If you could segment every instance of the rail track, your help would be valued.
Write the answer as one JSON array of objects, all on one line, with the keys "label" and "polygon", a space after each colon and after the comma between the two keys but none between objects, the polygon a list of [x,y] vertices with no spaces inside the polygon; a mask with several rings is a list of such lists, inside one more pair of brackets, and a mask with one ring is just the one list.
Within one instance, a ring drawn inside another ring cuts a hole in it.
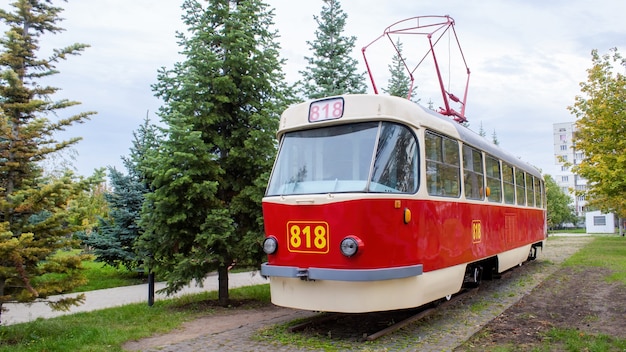
[{"label": "rail track", "polygon": [[[478,287],[464,290],[448,299],[444,299],[421,307],[404,310],[368,313],[357,313],[353,314],[345,313],[322,313],[307,319],[289,328],[288,331],[293,332],[303,331],[308,329],[311,330],[329,331],[331,335],[334,327],[340,325],[345,326],[351,324],[369,329],[379,326],[385,326],[373,332],[358,332],[354,331],[353,335],[360,334],[357,338],[363,341],[373,341],[381,337],[392,333],[408,325],[432,315],[440,310],[444,309],[462,299],[467,298],[477,293]],[[341,320],[345,322],[337,324]]]}]

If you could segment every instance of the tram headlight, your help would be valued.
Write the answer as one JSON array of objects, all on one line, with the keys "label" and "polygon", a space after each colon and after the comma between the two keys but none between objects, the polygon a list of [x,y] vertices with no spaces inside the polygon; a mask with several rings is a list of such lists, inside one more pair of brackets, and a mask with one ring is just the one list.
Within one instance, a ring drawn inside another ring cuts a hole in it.
[{"label": "tram headlight", "polygon": [[263,251],[267,254],[274,254],[277,250],[278,246],[278,242],[275,237],[271,236],[266,238],[263,242]]},{"label": "tram headlight", "polygon": [[340,244],[340,248],[341,252],[344,256],[349,257],[353,256],[357,253],[359,248],[362,243],[359,239],[351,236],[350,236],[343,239]]}]

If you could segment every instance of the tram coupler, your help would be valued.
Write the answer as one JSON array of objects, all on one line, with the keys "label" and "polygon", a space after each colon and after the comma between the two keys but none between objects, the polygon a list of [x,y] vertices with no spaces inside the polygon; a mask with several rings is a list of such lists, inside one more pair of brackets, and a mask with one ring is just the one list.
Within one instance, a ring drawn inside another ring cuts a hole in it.
[{"label": "tram coupler", "polygon": [[305,281],[309,281],[309,276],[308,269],[298,269],[297,275],[296,276],[302,280]]}]

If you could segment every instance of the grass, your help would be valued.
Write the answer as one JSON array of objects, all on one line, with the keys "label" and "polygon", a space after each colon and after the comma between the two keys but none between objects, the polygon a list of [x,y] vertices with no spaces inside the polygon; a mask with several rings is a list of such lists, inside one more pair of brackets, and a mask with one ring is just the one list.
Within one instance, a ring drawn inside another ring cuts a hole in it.
[{"label": "grass", "polygon": [[626,341],[602,334],[596,335],[586,334],[580,331],[571,329],[552,329],[548,334],[542,347],[541,351],[554,351],[552,350],[577,351],[601,352],[608,351],[622,351],[626,350]]},{"label": "grass", "polygon": [[[121,346],[127,341],[134,340],[169,331],[178,327],[184,322],[211,312],[204,303],[208,300],[217,300],[217,291],[185,296],[180,298],[155,302],[155,306],[149,307],[144,303],[128,305],[91,312],[74,314],[48,319],[38,319],[32,322],[5,326],[0,326],[0,352],[71,351],[123,351]],[[252,300],[269,303],[269,284],[231,289],[229,297],[233,300]]]},{"label": "grass", "polygon": [[585,247],[585,249],[579,251],[565,261],[564,266],[575,267],[582,267],[586,266],[595,267],[605,267],[613,272],[607,279],[609,281],[619,281],[626,285],[626,238],[618,236],[606,237],[602,236],[600,237],[595,237],[593,241]]},{"label": "grass", "polygon": [[307,336],[303,334],[296,334],[289,332],[289,328],[307,320],[308,319],[298,319],[286,323],[268,327],[262,330],[252,337],[257,340],[276,343],[285,346],[292,346],[299,349],[306,348],[313,350],[321,350],[329,352],[348,350],[353,347],[353,343],[339,340],[333,340],[326,335],[312,336]]},{"label": "grass", "polygon": [[484,299],[479,299],[481,300],[478,300],[472,304],[471,304],[469,308],[471,312],[476,313],[478,313],[485,310],[486,309],[491,306],[491,304],[488,300]]},{"label": "grass", "polygon": [[571,229],[565,229],[553,230],[549,230],[549,234],[564,233],[569,233],[582,234],[586,233],[586,229],[584,228],[573,228]]},{"label": "grass", "polygon": [[[123,267],[116,268],[94,260],[89,260],[81,262],[85,269],[83,273],[87,280],[87,284],[76,287],[73,291],[68,293],[83,292],[125,286],[135,285],[147,283],[147,273],[136,271],[130,271]],[[241,272],[255,270],[255,268],[249,267],[234,267],[231,273]],[[66,253],[78,253],[77,249]]]},{"label": "grass", "polygon": [[[64,292],[67,293],[84,292],[88,291],[141,284],[147,282],[147,276],[140,272],[134,271],[130,271],[123,267],[115,268],[102,262],[97,262],[92,258],[81,263],[84,268],[83,274],[87,280],[87,284],[76,287],[70,292]],[[78,249],[72,249],[74,250],[62,251],[54,255],[61,256],[74,255],[78,254],[82,251]]]},{"label": "grass", "polygon": [[102,351],[122,351],[121,345],[126,341],[136,339],[156,333],[168,331],[178,326],[191,315],[170,309],[168,304],[162,304],[156,305],[151,308],[144,304],[132,304],[121,307],[86,313],[80,313],[46,320],[40,319],[29,323],[6,326],[0,329],[0,351]]},{"label": "grass", "polygon": [[88,281],[87,284],[77,287],[72,292],[84,292],[94,290],[133,285],[141,284],[147,282],[147,275],[140,272],[129,271],[124,268],[115,268],[104,264],[104,263],[92,261],[85,261],[82,266],[86,269],[84,273]]}]

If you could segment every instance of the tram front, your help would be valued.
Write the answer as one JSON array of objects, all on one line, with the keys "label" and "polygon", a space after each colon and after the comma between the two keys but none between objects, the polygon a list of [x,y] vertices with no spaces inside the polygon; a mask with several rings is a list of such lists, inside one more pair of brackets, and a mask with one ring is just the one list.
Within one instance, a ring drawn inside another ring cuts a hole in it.
[{"label": "tram front", "polygon": [[[319,311],[354,312],[376,311],[413,307],[428,299],[428,292],[415,292],[423,267],[418,258],[417,233],[410,209],[417,198],[420,177],[419,147],[418,138],[409,121],[421,108],[405,99],[366,95],[337,97],[295,105],[283,113],[279,133],[280,146],[263,203],[263,210],[266,236],[263,245],[269,261],[262,265],[261,274],[270,278],[272,302],[280,306]],[[406,289],[415,293],[408,295]]]}]

